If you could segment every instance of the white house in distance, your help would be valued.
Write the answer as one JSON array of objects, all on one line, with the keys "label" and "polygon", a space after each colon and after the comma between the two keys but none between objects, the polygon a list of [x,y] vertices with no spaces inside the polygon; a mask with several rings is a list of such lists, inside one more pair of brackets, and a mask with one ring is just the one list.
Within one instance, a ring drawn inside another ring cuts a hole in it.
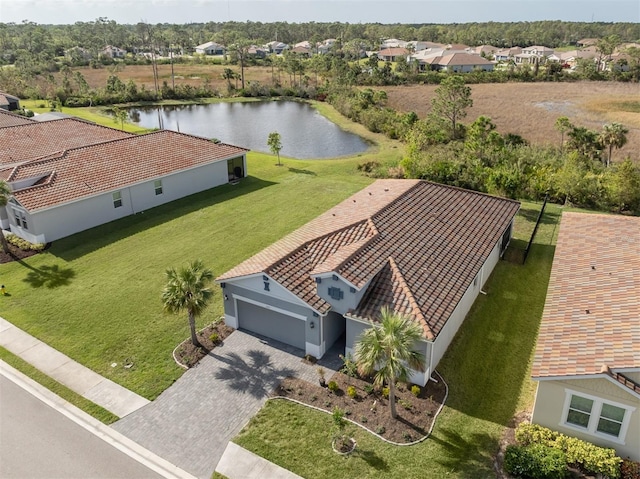
[{"label": "white house in distance", "polygon": [[562,218],[531,376],[538,384],[532,421],[541,425],[604,447],[614,448],[621,457],[640,461],[640,218],[598,214],[565,213]]},{"label": "white house in distance", "polygon": [[210,55],[224,55],[226,52],[226,48],[225,46],[212,41],[194,47],[197,54]]},{"label": "white house in distance", "polygon": [[[33,243],[45,243],[202,191],[224,184],[246,175],[246,149],[221,143],[216,144],[203,138],[165,130],[138,136],[125,134],[121,137],[93,144],[72,146],[61,150],[53,150],[55,143],[50,143],[39,151],[34,145],[32,157],[27,159],[25,155],[11,157],[0,141],[0,178],[7,182],[12,192],[7,205],[0,214],[2,227]],[[51,132],[51,128],[73,120],[55,120],[53,121],[0,129],[0,139],[4,130],[31,128],[31,133],[36,137],[39,128]],[[86,124],[98,131],[112,129]],[[66,137],[74,137],[73,130]],[[113,129],[113,136],[121,133]],[[34,158],[36,152],[43,153]]]},{"label": "white house in distance", "polygon": [[303,352],[321,358],[332,346],[345,354],[352,353],[359,336],[378,316],[383,305],[407,315],[421,327],[424,337],[415,347],[425,355],[425,373],[413,372],[410,381],[422,385],[426,383],[442,357],[510,240],[514,218],[519,208],[519,202],[419,180],[379,180],[216,279],[223,291],[226,324],[297,347]]}]

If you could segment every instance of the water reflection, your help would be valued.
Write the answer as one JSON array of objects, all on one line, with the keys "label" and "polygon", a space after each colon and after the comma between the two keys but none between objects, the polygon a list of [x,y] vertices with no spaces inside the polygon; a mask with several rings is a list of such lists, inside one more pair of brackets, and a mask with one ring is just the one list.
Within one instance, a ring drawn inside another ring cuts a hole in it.
[{"label": "water reflection", "polygon": [[129,110],[129,120],[146,128],[164,128],[205,137],[263,152],[268,152],[267,139],[270,132],[277,131],[281,134],[283,148],[280,155],[298,158],[328,158],[364,152],[368,146],[366,142],[356,135],[344,131],[321,115],[307,103],[288,101],[266,101],[259,102],[221,103],[201,105],[177,105],[145,108],[137,107]]}]

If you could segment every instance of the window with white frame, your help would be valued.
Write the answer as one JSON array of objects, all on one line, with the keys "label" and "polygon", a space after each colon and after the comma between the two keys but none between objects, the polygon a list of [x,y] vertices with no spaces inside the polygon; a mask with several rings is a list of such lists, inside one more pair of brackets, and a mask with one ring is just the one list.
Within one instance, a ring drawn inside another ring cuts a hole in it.
[{"label": "window with white frame", "polygon": [[121,192],[118,191],[118,192],[113,193],[112,198],[113,196],[113,202],[114,208],[118,208],[122,206],[122,199]]},{"label": "window with white frame", "polygon": [[20,214],[22,222],[22,226],[26,231],[28,228],[28,226],[26,216],[26,215],[22,213]]},{"label": "window with white frame", "polygon": [[163,191],[162,180],[155,180],[154,183],[155,195],[162,195],[163,193]]},{"label": "window with white frame", "polygon": [[14,210],[14,216],[16,223],[16,225],[20,227],[21,225],[21,220],[20,213],[16,210]]},{"label": "window with white frame", "polygon": [[590,434],[606,438],[623,443],[625,438],[631,415],[635,408],[625,405],[567,389],[563,416],[563,425],[582,430]]}]

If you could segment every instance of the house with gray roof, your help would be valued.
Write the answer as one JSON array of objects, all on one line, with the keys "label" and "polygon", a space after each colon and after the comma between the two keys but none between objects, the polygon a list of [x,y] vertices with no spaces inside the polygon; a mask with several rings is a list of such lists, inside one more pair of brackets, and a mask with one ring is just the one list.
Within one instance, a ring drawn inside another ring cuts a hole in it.
[{"label": "house with gray roof", "polygon": [[0,91],[0,110],[14,111],[20,109],[19,98],[15,96],[9,94],[5,92]]},{"label": "house with gray roof", "polygon": [[379,318],[380,309],[385,306],[410,317],[423,330],[423,338],[415,347],[425,355],[425,372],[412,372],[411,381],[421,385],[426,384],[510,241],[514,218],[519,208],[519,202],[421,180],[379,180],[217,278],[223,293],[226,324],[299,348],[304,353],[320,358],[333,346],[348,354],[353,352],[360,334]]}]

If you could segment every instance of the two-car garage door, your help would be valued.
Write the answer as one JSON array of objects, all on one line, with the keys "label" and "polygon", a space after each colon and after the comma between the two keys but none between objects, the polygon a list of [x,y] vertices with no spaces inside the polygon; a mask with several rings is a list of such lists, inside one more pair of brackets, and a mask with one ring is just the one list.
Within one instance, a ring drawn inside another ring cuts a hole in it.
[{"label": "two-car garage door", "polygon": [[303,350],[305,349],[305,321],[301,319],[284,314],[280,312],[271,310],[261,306],[237,299],[237,313],[239,328],[247,330],[276,340],[296,347]]}]

